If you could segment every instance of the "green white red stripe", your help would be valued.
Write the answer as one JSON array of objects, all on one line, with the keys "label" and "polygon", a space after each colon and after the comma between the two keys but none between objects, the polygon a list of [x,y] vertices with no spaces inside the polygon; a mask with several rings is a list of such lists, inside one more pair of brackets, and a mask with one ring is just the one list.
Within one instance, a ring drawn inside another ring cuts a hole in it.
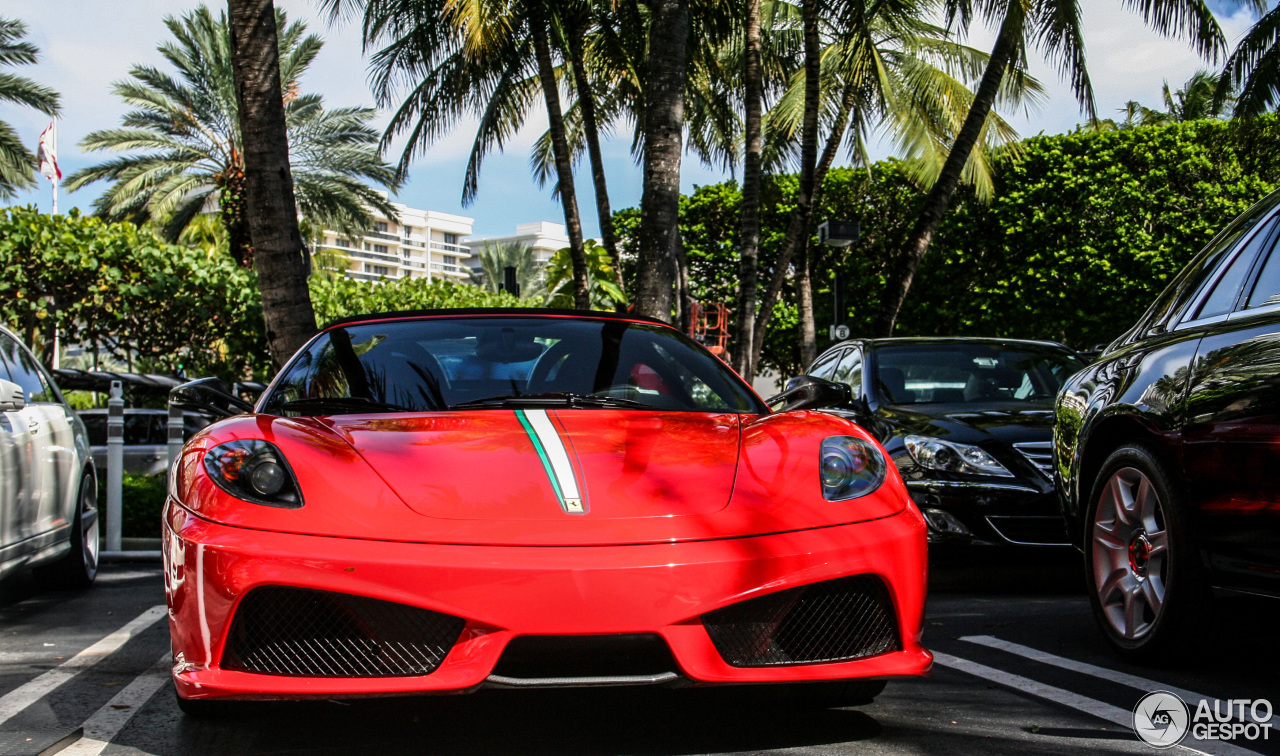
[{"label": "green white red stripe", "polygon": [[568,514],[586,514],[586,504],[579,487],[570,453],[547,411],[542,409],[516,410],[516,414],[538,453],[541,461],[562,508]]}]

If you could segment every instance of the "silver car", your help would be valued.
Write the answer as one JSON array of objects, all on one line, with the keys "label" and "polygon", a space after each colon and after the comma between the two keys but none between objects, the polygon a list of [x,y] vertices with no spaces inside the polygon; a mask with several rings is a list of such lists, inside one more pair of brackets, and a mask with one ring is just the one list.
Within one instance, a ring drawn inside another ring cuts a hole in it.
[{"label": "silver car", "polygon": [[95,473],[85,427],[66,402],[52,378],[14,334],[0,326],[0,579],[25,566],[34,567],[38,578],[52,587],[88,587],[96,577],[99,550]]}]

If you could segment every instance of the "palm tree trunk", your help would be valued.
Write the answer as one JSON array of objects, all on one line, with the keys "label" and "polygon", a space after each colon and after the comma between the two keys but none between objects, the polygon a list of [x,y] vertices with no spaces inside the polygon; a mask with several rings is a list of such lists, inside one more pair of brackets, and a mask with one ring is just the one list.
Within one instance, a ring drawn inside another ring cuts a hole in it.
[{"label": "palm tree trunk", "polygon": [[239,153],[233,147],[232,160],[221,178],[219,189],[220,220],[228,235],[228,247],[231,255],[242,267],[253,268],[253,250],[246,213],[247,213],[244,172]]},{"label": "palm tree trunk", "polygon": [[279,367],[315,333],[316,323],[307,285],[307,260],[298,225],[281,88],[275,13],[272,0],[228,0],[230,36],[242,138],[249,233],[253,244],[270,353],[275,364]]},{"label": "palm tree trunk", "polygon": [[550,47],[550,36],[544,5],[541,0],[532,0],[528,5],[532,33],[541,86],[548,114],[558,181],[558,192],[563,208],[570,245],[570,255],[573,268],[575,309],[590,310],[589,277],[572,169],[572,158],[569,150]]},{"label": "palm tree trunk", "polygon": [[788,267],[802,237],[807,235],[812,212],[812,202],[815,185],[820,179],[817,175],[817,152],[820,87],[820,41],[818,35],[818,15],[817,0],[804,0],[802,7],[803,41],[805,64],[805,98],[801,134],[801,162],[800,183],[796,204],[789,221],[782,251],[759,311],[752,340],[752,368],[750,372],[754,375],[764,341],[765,331],[785,279]]},{"label": "palm tree trunk", "polygon": [[747,0],[744,64],[745,98],[744,119],[744,135],[745,139],[739,273],[739,286],[733,348],[733,367],[749,382],[754,379],[753,341],[758,283],[760,228],[759,206],[760,202],[763,145],[762,136],[763,80],[761,57],[761,0]]},{"label": "palm tree trunk", "polygon": [[673,258],[677,241],[680,173],[684,116],[684,95],[689,27],[689,0],[655,0],[651,7],[644,120],[644,163],[635,305],[637,313],[670,322],[672,308]]},{"label": "palm tree trunk", "polygon": [[815,319],[813,307],[812,268],[812,256],[809,243],[808,233],[799,240],[799,248],[797,252],[796,279],[799,313],[799,323],[801,335],[800,354],[801,365],[808,366],[817,356]]},{"label": "palm tree trunk", "polygon": [[921,261],[928,250],[932,238],[947,210],[969,157],[980,136],[997,96],[1006,71],[1022,39],[1024,18],[1017,3],[1011,3],[1009,7],[969,112],[955,140],[937,180],[928,194],[920,216],[905,248],[897,271],[888,281],[884,297],[873,325],[873,337],[891,337],[900,310]]},{"label": "palm tree trunk", "polygon": [[571,29],[568,35],[568,46],[575,82],[592,175],[598,217],[603,245],[614,268],[617,285],[625,292],[621,261],[617,249],[617,237],[614,226],[600,146],[594,93],[586,74],[583,40],[587,30],[582,25]]},{"label": "palm tree trunk", "polygon": [[674,248],[673,262],[675,267],[676,305],[676,324],[682,332],[689,333],[692,326],[692,305],[693,299],[691,293],[689,264],[687,255],[683,246],[682,237],[677,227],[677,238]]},{"label": "palm tree trunk", "polygon": [[[765,332],[781,292],[788,266],[802,236],[797,225],[797,212],[793,211],[777,266],[765,291],[756,320],[756,329],[753,339],[751,361],[751,374],[755,373],[762,352]],[[823,183],[844,139],[856,94],[854,86],[847,86],[843,95],[841,105],[815,172],[815,206],[822,193]]]}]

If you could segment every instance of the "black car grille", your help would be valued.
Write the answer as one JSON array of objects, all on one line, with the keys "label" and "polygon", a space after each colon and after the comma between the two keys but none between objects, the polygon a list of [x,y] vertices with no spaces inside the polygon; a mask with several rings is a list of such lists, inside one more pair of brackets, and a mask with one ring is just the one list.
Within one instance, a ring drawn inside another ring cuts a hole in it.
[{"label": "black car grille", "polygon": [[680,671],[667,644],[658,634],[612,634],[581,636],[519,636],[509,642],[493,672],[495,676],[514,678],[562,678],[648,675]]},{"label": "black car grille", "polygon": [[315,590],[278,586],[253,588],[242,600],[234,615],[222,661],[222,668],[273,675],[331,677],[385,677],[426,675],[436,670],[460,635],[465,624],[463,619],[421,608],[366,597]]},{"label": "black car grille", "polygon": [[875,575],[856,575],[778,592],[734,604],[703,615],[702,621],[713,643],[724,660],[734,667],[761,667],[848,661],[901,649],[896,616],[885,583]]},{"label": "black car grille", "polygon": [[1052,477],[1053,467],[1053,444],[1049,441],[1041,442],[1028,442],[1014,443],[1013,446],[1018,452],[1047,477]]}]

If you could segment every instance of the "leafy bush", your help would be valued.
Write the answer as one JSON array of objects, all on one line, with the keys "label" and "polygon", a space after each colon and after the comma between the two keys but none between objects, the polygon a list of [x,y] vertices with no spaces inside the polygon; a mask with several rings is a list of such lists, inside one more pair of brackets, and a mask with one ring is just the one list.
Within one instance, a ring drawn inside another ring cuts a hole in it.
[{"label": "leafy bush", "polygon": [[72,211],[65,215],[43,215],[33,207],[0,209],[0,317],[50,362],[55,324],[61,330],[63,343],[94,344],[114,349],[121,360],[129,347],[137,352],[133,367],[137,370],[235,376],[249,370],[262,370],[269,364],[255,274],[238,267],[226,254],[164,243],[149,231],[127,223],[110,223]]},{"label": "leafy bush", "polygon": [[470,285],[439,279],[407,278],[389,279],[384,282],[357,281],[343,277],[326,278],[314,277],[308,282],[317,320],[321,325],[343,317],[368,313],[402,310],[484,307],[531,307],[536,303],[517,298],[505,292],[495,293]]},{"label": "leafy bush", "polygon": [[[159,538],[161,534],[162,514],[167,494],[167,479],[165,474],[153,475],[136,475],[125,473],[122,479],[122,538]],[[99,477],[98,504],[103,526],[101,533],[105,538],[106,496],[105,474]]]}]

